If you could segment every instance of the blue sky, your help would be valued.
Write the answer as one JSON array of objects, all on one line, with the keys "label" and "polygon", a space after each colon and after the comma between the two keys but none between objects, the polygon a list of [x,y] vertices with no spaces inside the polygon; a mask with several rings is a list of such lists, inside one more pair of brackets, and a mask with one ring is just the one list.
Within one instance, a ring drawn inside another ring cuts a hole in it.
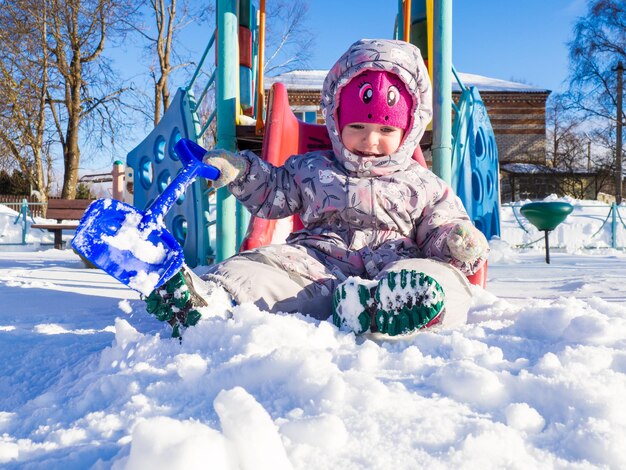
[{"label": "blue sky", "polygon": [[[586,0],[453,0],[453,63],[458,71],[507,80],[514,80],[554,91],[562,91],[567,74],[567,43],[572,37],[572,29],[578,17],[586,13]],[[312,69],[328,69],[353,41],[363,38],[392,38],[398,0],[308,0],[309,7],[308,29],[315,35],[315,46],[309,65]],[[127,44],[113,54],[119,67],[126,67],[126,78],[145,72],[145,65],[136,48]],[[187,45],[191,51],[191,57],[199,60],[213,28],[213,24],[189,28],[189,34],[192,38]],[[82,167],[107,171],[110,162],[121,157],[116,154],[83,159]],[[122,144],[129,152],[148,132],[138,130],[136,138]],[[188,79],[175,74],[171,86],[185,86]]]},{"label": "blue sky", "polygon": [[[562,81],[567,77],[567,42],[572,38],[572,30],[577,18],[586,13],[586,0],[455,0],[453,4],[453,63],[458,71],[507,80],[512,79],[555,91],[563,89]],[[313,0],[309,2],[310,21],[309,26],[316,36],[316,48],[310,64],[312,68],[328,69],[349,44],[361,38],[392,37],[398,1],[393,0]]]},{"label": "blue sky", "polygon": [[[562,90],[567,73],[567,43],[572,37],[572,30],[577,18],[586,14],[586,0],[452,0],[453,62],[458,71],[507,80],[514,80],[556,91]],[[309,6],[307,28],[314,36],[315,42],[308,68],[317,69],[328,69],[353,41],[363,38],[392,38],[398,0],[306,0]],[[185,45],[190,51],[191,59],[199,60],[214,27],[210,21],[203,25],[192,25],[182,33],[190,38]],[[127,44],[113,53],[119,65],[129,67],[126,76],[133,76],[133,69],[137,69],[135,73],[145,73],[145,64],[135,48]],[[186,85],[186,79],[176,73],[172,85],[181,86]],[[190,0],[199,4],[207,0]],[[267,0],[268,6],[275,0]]]}]

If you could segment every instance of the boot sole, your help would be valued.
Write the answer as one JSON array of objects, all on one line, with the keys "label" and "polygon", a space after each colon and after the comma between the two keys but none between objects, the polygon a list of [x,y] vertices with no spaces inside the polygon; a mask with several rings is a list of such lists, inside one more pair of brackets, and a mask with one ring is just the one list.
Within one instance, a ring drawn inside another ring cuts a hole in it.
[{"label": "boot sole", "polygon": [[391,272],[372,286],[367,284],[375,281],[366,281],[359,279],[349,280],[338,286],[333,295],[333,323],[340,328],[344,326],[358,335],[369,331],[373,333],[379,332],[391,336],[401,335],[420,329],[433,326],[443,321],[445,296],[441,286],[436,280],[426,274],[407,270]]},{"label": "boot sole", "polygon": [[442,322],[443,316],[445,295],[441,286],[435,279],[425,274],[407,270],[402,270],[398,272],[390,272],[380,280],[376,291],[375,298],[378,308],[375,316],[375,320],[378,331],[393,336],[403,334]]}]

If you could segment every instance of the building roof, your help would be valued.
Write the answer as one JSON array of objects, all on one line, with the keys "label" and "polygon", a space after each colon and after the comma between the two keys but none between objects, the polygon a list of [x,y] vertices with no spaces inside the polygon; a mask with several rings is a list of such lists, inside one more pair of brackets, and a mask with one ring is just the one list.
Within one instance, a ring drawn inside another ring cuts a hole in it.
[{"label": "building roof", "polygon": [[[492,92],[546,93],[550,90],[521,83],[481,76],[481,75],[457,72],[460,80],[467,87],[476,87],[479,92],[487,91]],[[288,90],[321,90],[325,78],[329,70],[295,70],[272,77],[265,77],[265,85],[267,89],[275,82],[282,82]],[[460,87],[456,79],[453,78],[452,89],[458,92],[460,91]]]},{"label": "building roof", "polygon": [[538,164],[528,163],[508,163],[500,166],[500,170],[507,173],[515,175],[547,174],[554,175],[564,175],[595,176],[596,172],[580,169],[560,169]]},{"label": "building roof", "polygon": [[510,163],[508,164],[504,164],[500,166],[500,169],[509,173],[518,174],[536,174],[551,173],[555,173],[555,169],[548,167],[544,165],[529,163]]}]

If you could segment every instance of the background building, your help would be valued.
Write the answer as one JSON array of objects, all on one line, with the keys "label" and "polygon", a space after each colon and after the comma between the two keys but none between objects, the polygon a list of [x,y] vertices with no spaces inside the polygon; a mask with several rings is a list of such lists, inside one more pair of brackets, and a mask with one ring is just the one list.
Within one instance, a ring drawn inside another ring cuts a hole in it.
[{"label": "background building", "polygon": [[[515,82],[502,80],[466,73],[457,73],[464,86],[477,88],[487,109],[496,138],[501,165],[508,163],[532,163],[545,165],[546,161],[546,101],[551,91]],[[297,70],[266,79],[265,83],[268,88],[275,82],[282,82],[288,90],[291,107],[297,117],[307,122],[324,123],[319,106],[321,89],[327,70]],[[422,142],[427,160],[429,159],[430,133],[427,132]],[[455,79],[453,86],[453,99],[457,100],[460,93],[460,86]]]},{"label": "background building", "polygon": [[[561,171],[547,166],[546,151],[546,101],[552,91],[520,83],[465,73],[456,73],[464,87],[474,87],[478,90],[487,110],[497,143],[500,168],[500,190],[502,202],[544,198],[550,194],[569,195],[577,198],[596,199],[601,191],[611,193],[611,175],[592,171]],[[321,114],[320,103],[323,81],[327,74],[327,70],[297,70],[266,79],[265,84],[268,90],[275,81],[284,84],[288,92],[290,105],[295,115],[305,122],[323,124],[324,120]],[[430,163],[431,132],[427,130],[421,143],[425,158]],[[452,85],[454,102],[459,100],[461,86],[455,79]]]}]

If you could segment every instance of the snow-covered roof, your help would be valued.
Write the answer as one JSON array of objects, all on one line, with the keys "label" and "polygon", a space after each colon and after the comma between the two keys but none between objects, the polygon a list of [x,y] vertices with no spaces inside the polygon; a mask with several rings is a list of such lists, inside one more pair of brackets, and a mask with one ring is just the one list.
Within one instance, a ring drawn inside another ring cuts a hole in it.
[{"label": "snow-covered roof", "polygon": [[269,88],[273,83],[278,82],[283,83],[287,89],[310,90],[321,90],[325,78],[329,70],[295,70],[275,76],[265,78],[265,85]]},{"label": "snow-covered roof", "polygon": [[595,174],[596,173],[581,169],[562,169],[550,167],[545,165],[528,163],[507,163],[500,166],[500,170],[514,174],[567,174],[565,175],[577,174],[582,176]]},{"label": "snow-covered roof", "polygon": [[[521,83],[493,78],[467,73],[457,72],[459,78],[466,87],[474,86],[480,91],[536,93],[550,91],[545,89]],[[272,77],[265,77],[265,86],[268,88],[275,82],[280,82],[284,84],[287,89],[308,90],[321,90],[323,82],[328,72],[327,70],[295,70]],[[453,76],[452,91],[460,91],[460,87],[456,79]]]},{"label": "snow-covered roof", "polygon": [[[466,87],[474,86],[480,91],[492,91],[497,92],[501,91],[512,92],[543,92],[550,91],[543,88],[535,87],[527,84],[482,76],[474,74],[457,72],[459,78]],[[454,91],[461,91],[457,81],[453,80],[452,86]]]},{"label": "snow-covered roof", "polygon": [[500,169],[507,172],[521,174],[534,174],[553,173],[555,170],[544,165],[527,163],[510,163],[501,165]]}]

